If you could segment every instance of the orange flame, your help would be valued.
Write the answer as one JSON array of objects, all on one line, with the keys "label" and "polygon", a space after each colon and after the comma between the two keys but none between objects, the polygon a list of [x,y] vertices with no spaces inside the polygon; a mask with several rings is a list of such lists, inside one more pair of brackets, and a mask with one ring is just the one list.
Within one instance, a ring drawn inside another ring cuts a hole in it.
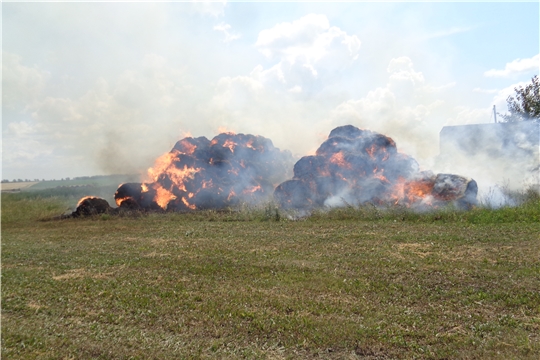
[{"label": "orange flame", "polygon": [[375,157],[376,146],[377,145],[373,144],[368,148],[366,148],[366,151],[373,160]]},{"label": "orange flame", "polygon": [[97,197],[93,196],[86,196],[82,198],[78,201],[77,206],[77,207],[81,205],[85,200],[90,199],[94,199]]},{"label": "orange flame", "polygon": [[[148,169],[148,175],[154,184],[152,185],[156,192],[154,200],[158,205],[164,209],[166,208],[169,201],[176,199],[176,196],[169,190],[164,188],[159,184],[158,180],[160,176],[167,175],[174,185],[177,188],[182,191],[186,191],[185,180],[194,178],[195,174],[202,170],[199,168],[191,168],[186,165],[182,168],[175,167],[175,162],[179,160],[179,155],[182,154],[178,151],[172,151],[174,152],[165,153],[156,160],[154,167]],[[183,142],[182,146],[186,146],[186,150],[189,151],[194,150],[196,147],[188,142]],[[148,191],[148,186],[143,182],[142,189],[143,193]]]},{"label": "orange flame", "polygon": [[192,144],[188,141],[186,139],[182,139],[180,142],[182,149],[181,153],[188,155],[192,155],[196,149],[197,147],[196,145]]},{"label": "orange flame", "polygon": [[428,180],[420,180],[406,181],[404,178],[400,177],[395,185],[392,190],[390,197],[396,204],[403,202],[407,206],[420,201],[428,201],[431,199],[431,195],[434,185],[434,183]]},{"label": "orange flame", "polygon": [[346,161],[345,162],[344,155],[341,151],[332,155],[329,161],[332,163],[333,163],[347,169],[351,169],[351,164]]},{"label": "orange flame", "polygon": [[213,187],[213,180],[211,179],[208,181],[203,180],[202,182],[202,186],[200,186],[204,189],[205,188],[209,188]]},{"label": "orange flame", "polygon": [[224,126],[219,126],[218,129],[218,133],[224,133],[231,134],[235,134],[235,132],[231,130],[229,130]]},{"label": "orange flame", "polygon": [[156,160],[156,165],[152,168],[148,169],[148,175],[155,183],[161,175],[166,174],[175,185],[181,190],[186,191],[184,183],[184,179],[193,179],[194,175],[202,169],[198,168],[190,168],[186,165],[182,168],[178,168],[174,166],[173,162],[178,160],[177,153],[166,153]]},{"label": "orange flame", "polygon": [[176,199],[176,197],[173,193],[166,189],[162,187],[159,183],[154,183],[153,187],[156,191],[156,195],[154,198],[154,200],[161,208],[166,209],[168,203],[172,200]]},{"label": "orange flame", "polygon": [[246,194],[253,193],[262,189],[260,185],[257,185],[250,188],[246,188],[248,189],[243,190],[243,194]]},{"label": "orange flame", "polygon": [[434,184],[429,182],[423,181],[415,181],[408,183],[406,186],[406,193],[410,201],[411,200],[415,197],[418,198],[423,198],[431,194]]},{"label": "orange flame", "polygon": [[121,206],[122,203],[127,200],[131,198],[132,197],[125,197],[123,198],[119,198],[115,199],[115,201],[117,205],[117,206]]},{"label": "orange flame", "polygon": [[383,175],[384,171],[384,169],[382,169],[379,171],[376,167],[373,172],[373,177],[378,179],[384,182],[389,183],[390,183],[388,179]]},{"label": "orange flame", "polygon": [[158,177],[162,174],[167,172],[169,168],[174,167],[173,162],[178,160],[178,151],[166,153],[157,158],[154,164],[154,167],[148,169],[148,174],[150,178],[153,182],[157,181]]},{"label": "orange flame", "polygon": [[233,140],[227,139],[223,145],[223,147],[228,147],[234,154],[234,150],[237,144],[232,141]]},{"label": "orange flame", "polygon": [[181,199],[184,204],[189,208],[193,210],[197,209],[196,208],[196,207],[193,203],[193,205],[188,202],[183,196],[182,199]]}]

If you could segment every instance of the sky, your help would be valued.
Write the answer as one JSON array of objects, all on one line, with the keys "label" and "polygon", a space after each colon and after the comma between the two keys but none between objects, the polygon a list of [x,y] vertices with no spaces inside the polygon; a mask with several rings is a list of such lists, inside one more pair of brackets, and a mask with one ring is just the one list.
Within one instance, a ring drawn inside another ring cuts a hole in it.
[{"label": "sky", "polygon": [[506,100],[516,86],[527,84],[539,71],[539,2],[199,2],[156,3],[124,2],[2,2],[2,179],[55,179],[80,176],[145,173],[157,157],[170,150],[177,140],[187,136],[211,138],[224,130],[270,137],[274,145],[299,157],[313,153],[334,127],[348,124],[386,134],[395,140],[399,151],[414,156],[423,168],[431,167],[439,151],[439,133],[443,126],[493,122],[493,104],[499,113],[506,113]]}]

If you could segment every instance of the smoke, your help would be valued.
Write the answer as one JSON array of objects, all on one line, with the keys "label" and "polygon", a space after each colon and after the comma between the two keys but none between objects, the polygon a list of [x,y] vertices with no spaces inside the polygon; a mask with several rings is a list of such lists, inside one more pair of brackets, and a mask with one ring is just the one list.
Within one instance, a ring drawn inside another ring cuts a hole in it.
[{"label": "smoke", "polygon": [[293,160],[289,152],[276,149],[269,139],[259,136],[240,134],[222,133],[209,140],[205,137],[185,138],[177,142],[171,151],[157,159],[154,166],[148,172],[149,180],[143,183],[127,183],[120,186],[114,196],[118,207],[129,208],[158,209],[184,211],[199,209],[219,209],[246,203],[258,203],[269,198],[275,186],[287,176]]},{"label": "smoke", "polygon": [[[196,2],[180,4],[117,4],[111,3],[6,5],[3,62],[3,98],[6,109],[3,126],[4,168],[10,171],[36,171],[28,177],[56,177],[133,172],[143,174],[161,154],[165,153],[186,133],[211,138],[223,128],[239,133],[262,135],[272,140],[276,147],[290,150],[298,157],[313,153],[333,127],[349,124],[388,135],[400,144],[400,150],[415,157],[423,168],[431,168],[438,153],[438,132],[445,124],[489,121],[489,108],[457,107],[468,94],[454,95],[455,83],[448,80],[442,56],[434,56],[431,67],[423,55],[429,52],[414,48],[409,37],[399,38],[390,31],[381,31],[371,22],[365,27],[356,27],[342,21],[337,26],[337,17],[303,10],[283,16],[267,17],[262,12],[253,18],[234,19],[246,9],[235,8],[234,16],[226,17],[232,4]],[[445,32],[434,32],[438,42],[453,34],[469,31],[472,27],[457,27]],[[366,12],[358,15],[366,22],[371,15]],[[384,19],[383,13],[393,9],[386,5],[379,14]],[[452,172],[469,175],[468,168]],[[42,175],[47,168],[51,175]]]},{"label": "smoke", "polygon": [[434,174],[430,172],[420,172],[417,163],[412,157],[398,152],[395,142],[387,136],[367,130],[362,130],[350,125],[334,128],[318,149],[315,156],[304,156],[294,166],[294,177],[280,184],[274,192],[274,198],[283,209],[310,209],[315,207],[352,205],[356,206],[367,203],[374,205],[401,205],[421,210],[443,206],[453,201],[457,207],[468,208],[476,203],[477,185],[474,180],[450,174]]},{"label": "smoke", "polygon": [[487,205],[492,206],[513,205],[512,200],[505,195],[510,191],[516,191],[540,185],[540,124],[529,121],[524,122],[455,126],[444,128],[441,133],[441,153],[435,160],[434,170],[443,172],[465,173],[477,180],[479,187],[479,198]]}]

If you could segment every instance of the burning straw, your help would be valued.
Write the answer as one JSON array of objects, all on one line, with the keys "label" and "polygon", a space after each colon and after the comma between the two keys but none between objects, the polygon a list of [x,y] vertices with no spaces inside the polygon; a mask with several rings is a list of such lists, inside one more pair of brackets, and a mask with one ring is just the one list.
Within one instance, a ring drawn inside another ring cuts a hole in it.
[{"label": "burning straw", "polygon": [[412,157],[398,152],[395,142],[385,135],[347,125],[333,129],[327,140],[321,144],[314,156],[305,156],[294,165],[294,179],[285,181],[275,189],[274,197],[283,209],[308,209],[326,206],[352,205],[356,206],[367,203],[375,205],[401,205],[417,209],[437,208],[452,203],[457,207],[467,209],[476,204],[477,184],[473,179],[451,174],[436,174],[419,170],[419,165]]},{"label": "burning straw", "polygon": [[436,208],[451,203],[460,208],[467,209],[476,204],[477,184],[473,179],[451,174],[434,174],[430,172],[420,171],[418,164],[412,157],[398,152],[395,142],[387,136],[349,125],[333,129],[327,140],[321,144],[315,155],[302,157],[294,166],[292,179],[285,181],[292,159],[290,152],[276,149],[270,140],[261,136],[227,133],[222,133],[210,140],[204,137],[188,137],[178,141],[171,151],[158,158],[154,166],[148,170],[149,181],[138,183],[128,183],[120,185],[115,194],[117,209],[111,209],[104,199],[82,198],[73,216],[125,210],[160,211],[186,211],[229,208],[244,204],[259,204],[270,199],[272,195],[282,209],[308,210],[320,207],[369,204],[378,205],[401,205],[417,209]]}]

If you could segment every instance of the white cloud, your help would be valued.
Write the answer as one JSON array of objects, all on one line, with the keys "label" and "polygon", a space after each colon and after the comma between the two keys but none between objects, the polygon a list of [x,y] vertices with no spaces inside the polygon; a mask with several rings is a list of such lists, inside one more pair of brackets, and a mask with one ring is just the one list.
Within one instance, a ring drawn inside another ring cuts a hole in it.
[{"label": "white cloud", "polygon": [[12,109],[23,107],[32,102],[41,94],[45,87],[47,81],[50,77],[49,73],[36,67],[29,67],[22,64],[20,56],[8,52],[4,52],[2,58],[3,63],[2,66],[2,98],[3,106]]},{"label": "white cloud", "polygon": [[424,85],[425,81],[423,74],[414,70],[412,61],[410,58],[403,56],[404,57],[395,58],[390,61],[387,71],[390,74],[389,79],[389,87],[400,92],[404,95],[412,94],[415,88]]},{"label": "white cloud", "polygon": [[[508,112],[506,99],[510,96],[515,95],[515,88],[521,86],[525,86],[527,82],[519,82],[501,89],[484,89],[476,88],[472,90],[475,92],[490,94],[494,94],[489,107],[481,108],[475,108],[464,106],[459,106],[455,107],[455,114],[447,118],[445,125],[460,125],[475,124],[494,123],[493,106],[495,107],[497,114],[505,114]],[[498,121],[502,120],[499,115],[497,115]]]},{"label": "white cloud", "polygon": [[270,29],[262,30],[259,34],[257,41],[255,45],[261,53],[269,58],[276,58],[291,63],[300,62],[312,65],[322,60],[326,57],[336,57],[336,55],[352,60],[356,59],[361,43],[356,35],[351,36],[335,26],[331,27],[327,18],[325,15],[310,14],[299,19],[289,23],[280,23]]},{"label": "white cloud", "polygon": [[483,73],[487,77],[510,77],[510,76],[535,72],[538,73],[540,66],[540,53],[530,58],[513,60],[513,61],[506,64],[504,70],[500,70],[492,69]]},{"label": "white cloud", "polygon": [[502,89],[497,92],[492,101],[492,105],[496,105],[497,112],[505,114],[508,110],[506,101],[509,96],[515,96],[515,88],[522,86],[523,87],[527,85],[527,82],[519,82]]},{"label": "white cloud", "polygon": [[225,36],[224,42],[229,42],[240,38],[242,36],[239,34],[230,32],[231,26],[228,24],[222,22],[222,23],[219,24],[213,27],[214,30],[222,32]]},{"label": "white cloud", "polygon": [[238,132],[261,134],[273,140],[277,146],[285,147],[296,153],[303,154],[312,148],[321,124],[329,109],[337,104],[330,97],[323,95],[328,86],[334,85],[337,78],[335,74],[351,65],[358,55],[360,40],[354,35],[349,35],[341,29],[331,26],[325,15],[310,14],[292,22],[278,24],[271,28],[260,31],[255,47],[273,63],[269,66],[258,65],[247,75],[221,78],[218,82],[206,116],[216,129],[220,125]]},{"label": "white cloud", "polygon": [[349,124],[379,132],[391,137],[395,140],[400,151],[413,156],[421,161],[438,154],[438,143],[432,139],[437,139],[440,128],[444,102],[434,97],[433,86],[427,84],[422,73],[415,70],[412,60],[407,57],[399,57],[391,60],[387,69],[389,74],[387,85],[368,92],[366,96],[359,99],[352,99],[342,103],[333,110],[328,121],[331,127]]},{"label": "white cloud", "polygon": [[330,26],[329,22],[325,15],[310,14],[292,22],[278,24],[269,29],[261,30],[255,45],[258,50],[269,59],[277,62],[267,70],[261,66],[256,68],[251,74],[267,86],[294,94],[309,96],[319,91],[333,82],[335,73],[351,65],[358,56],[361,41],[354,35],[349,35],[344,31],[334,26]]}]

